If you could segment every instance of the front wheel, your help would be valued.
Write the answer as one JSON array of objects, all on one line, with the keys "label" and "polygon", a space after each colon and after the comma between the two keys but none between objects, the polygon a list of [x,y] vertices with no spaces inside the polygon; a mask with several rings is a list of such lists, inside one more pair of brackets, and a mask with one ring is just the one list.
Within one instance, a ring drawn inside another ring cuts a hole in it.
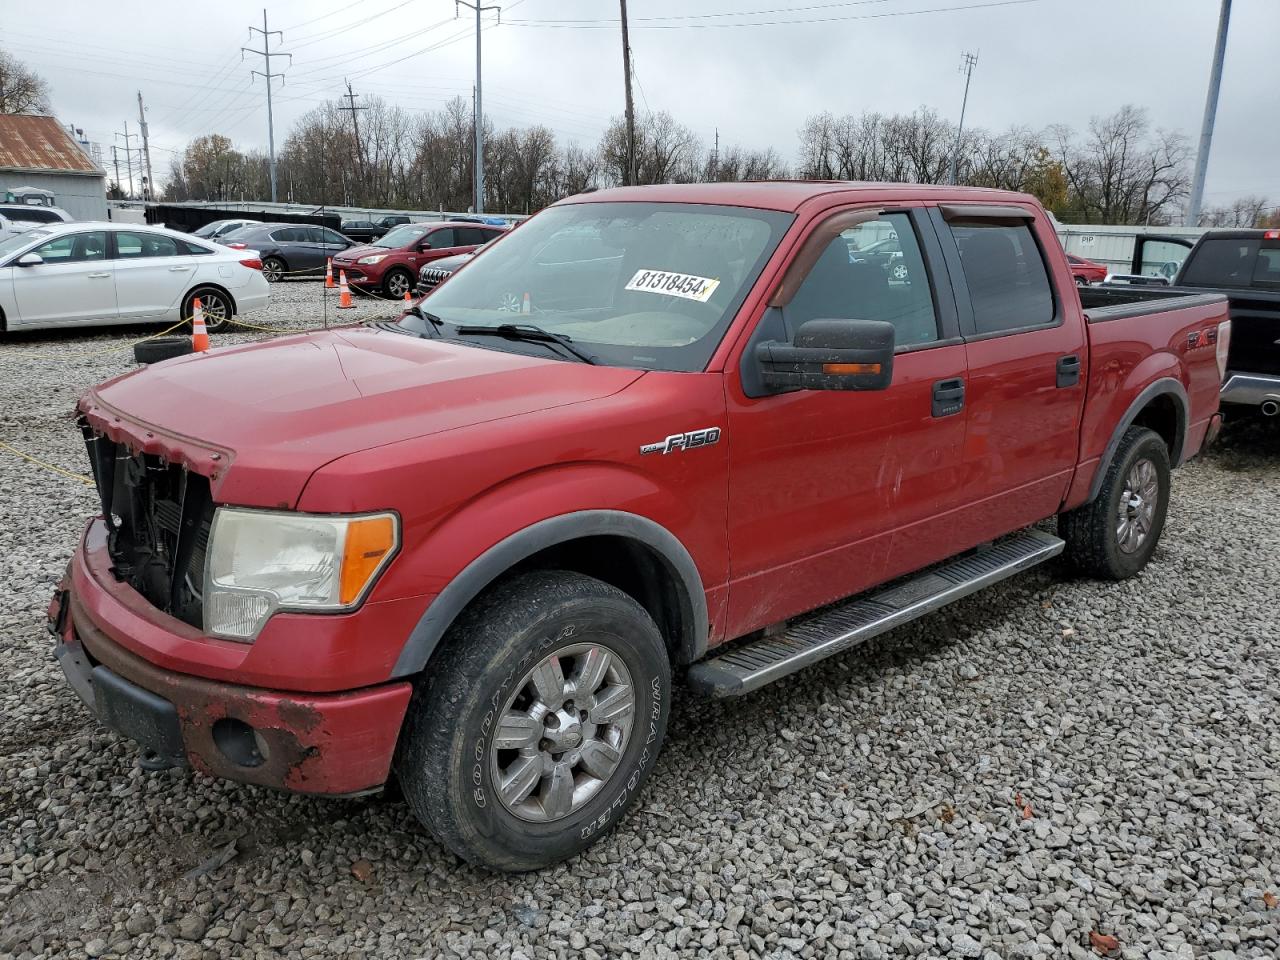
[{"label": "front wheel", "polygon": [[1058,516],[1059,535],[1066,541],[1065,557],[1081,572],[1101,578],[1118,580],[1133,576],[1147,564],[1159,541],[1167,513],[1171,475],[1168,449],[1160,436],[1148,428],[1132,426],[1125,431],[1108,467],[1099,493],[1090,503]]},{"label": "front wheel", "polygon": [[387,296],[396,299],[402,299],[406,293],[410,291],[413,285],[413,277],[405,271],[396,269],[388,273],[383,282],[383,288]]},{"label": "front wheel", "polygon": [[670,704],[670,668],[662,638],[650,615],[629,595],[596,579],[564,570],[529,573],[501,584],[476,603],[454,625],[412,700],[395,767],[411,808],[441,842],[466,860],[497,870],[534,870],[575,855],[613,828],[634,801],[654,765],[663,741]]}]

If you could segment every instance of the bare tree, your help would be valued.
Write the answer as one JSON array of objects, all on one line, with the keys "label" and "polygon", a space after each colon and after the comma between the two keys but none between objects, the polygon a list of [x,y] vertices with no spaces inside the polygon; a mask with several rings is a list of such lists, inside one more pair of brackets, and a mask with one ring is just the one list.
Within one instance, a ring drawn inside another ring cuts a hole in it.
[{"label": "bare tree", "polygon": [[1078,142],[1069,128],[1054,127],[1058,155],[1069,185],[1068,209],[1073,217],[1082,221],[1109,224],[1142,223],[1165,224],[1179,208],[1188,191],[1190,148],[1182,134],[1151,129],[1145,111],[1128,104],[1111,116],[1092,119],[1085,139]]},{"label": "bare tree", "polygon": [[1267,226],[1272,212],[1272,204],[1265,196],[1249,195],[1238,199],[1228,206],[1213,207],[1202,210],[1198,225],[1204,227],[1250,228]]},{"label": "bare tree", "polygon": [[4,51],[0,51],[0,114],[46,114],[50,112],[49,93],[46,81],[20,61]]}]

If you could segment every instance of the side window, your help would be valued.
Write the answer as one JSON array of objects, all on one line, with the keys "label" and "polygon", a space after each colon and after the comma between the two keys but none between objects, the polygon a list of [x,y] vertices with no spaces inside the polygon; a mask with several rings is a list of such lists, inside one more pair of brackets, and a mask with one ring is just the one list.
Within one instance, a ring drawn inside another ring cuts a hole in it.
[{"label": "side window", "polygon": [[431,249],[440,249],[452,247],[459,244],[455,239],[455,233],[454,228],[442,228],[432,232],[428,235],[429,245]]},{"label": "side window", "polygon": [[106,260],[106,234],[101,232],[94,232],[64,236],[35,248],[32,252],[38,254],[47,263],[65,263]]},{"label": "side window", "polygon": [[458,245],[479,245],[484,243],[489,238],[485,231],[479,228],[455,228],[455,232],[457,236],[456,241]]},{"label": "side window", "polygon": [[1242,287],[1249,286],[1259,248],[1259,240],[1244,238],[1215,238],[1206,240],[1198,247],[1187,268],[1183,283],[1192,286],[1221,286]]},{"label": "side window", "polygon": [[320,228],[320,242],[324,243],[328,245],[347,246],[348,240],[339,233],[329,228]]},{"label": "side window", "polygon": [[1280,288],[1280,247],[1265,247],[1260,249],[1252,280],[1254,285]]},{"label": "side window", "polygon": [[1051,324],[1055,315],[1053,295],[1043,257],[1027,223],[987,222],[951,223],[951,230],[957,244],[974,314],[977,333],[981,335]]},{"label": "side window", "polygon": [[268,235],[273,242],[278,243],[306,242],[306,234],[296,228],[281,228],[273,231]]},{"label": "side window", "polygon": [[160,234],[138,233],[121,231],[116,233],[117,255],[119,259],[130,259],[164,257],[171,257],[181,255],[177,240]]},{"label": "side window", "polygon": [[813,319],[853,319],[885,321],[894,324],[897,347],[929,343],[939,339],[938,325],[930,285],[917,239],[908,214],[896,213],[852,227],[830,242],[784,310],[787,325],[793,333],[802,324]]},{"label": "side window", "polygon": [[185,254],[198,255],[211,254],[216,251],[208,247],[188,241],[182,241]]}]

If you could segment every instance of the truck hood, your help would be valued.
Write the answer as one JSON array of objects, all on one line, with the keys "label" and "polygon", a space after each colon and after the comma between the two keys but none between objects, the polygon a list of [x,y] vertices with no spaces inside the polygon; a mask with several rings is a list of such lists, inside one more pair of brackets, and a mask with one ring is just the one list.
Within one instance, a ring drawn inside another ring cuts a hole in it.
[{"label": "truck hood", "polygon": [[192,355],[143,368],[94,388],[80,401],[80,409],[92,426],[133,449],[157,454],[211,478],[215,500],[252,506],[293,507],[312,472],[341,456],[374,447],[607,396],[620,391],[642,375],[642,371],[538,358],[461,344],[420,339],[388,331],[351,327]]}]

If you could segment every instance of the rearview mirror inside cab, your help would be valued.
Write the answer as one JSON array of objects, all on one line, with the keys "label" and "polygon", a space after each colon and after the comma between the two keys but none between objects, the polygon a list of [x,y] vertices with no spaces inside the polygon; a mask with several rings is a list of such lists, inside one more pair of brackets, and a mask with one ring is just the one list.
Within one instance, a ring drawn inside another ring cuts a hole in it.
[{"label": "rearview mirror inside cab", "polygon": [[862,391],[887,389],[891,383],[896,330],[891,323],[883,321],[840,319],[815,319],[800,325],[792,344],[769,340],[756,345],[755,353],[764,386],[774,392],[797,389]]}]

